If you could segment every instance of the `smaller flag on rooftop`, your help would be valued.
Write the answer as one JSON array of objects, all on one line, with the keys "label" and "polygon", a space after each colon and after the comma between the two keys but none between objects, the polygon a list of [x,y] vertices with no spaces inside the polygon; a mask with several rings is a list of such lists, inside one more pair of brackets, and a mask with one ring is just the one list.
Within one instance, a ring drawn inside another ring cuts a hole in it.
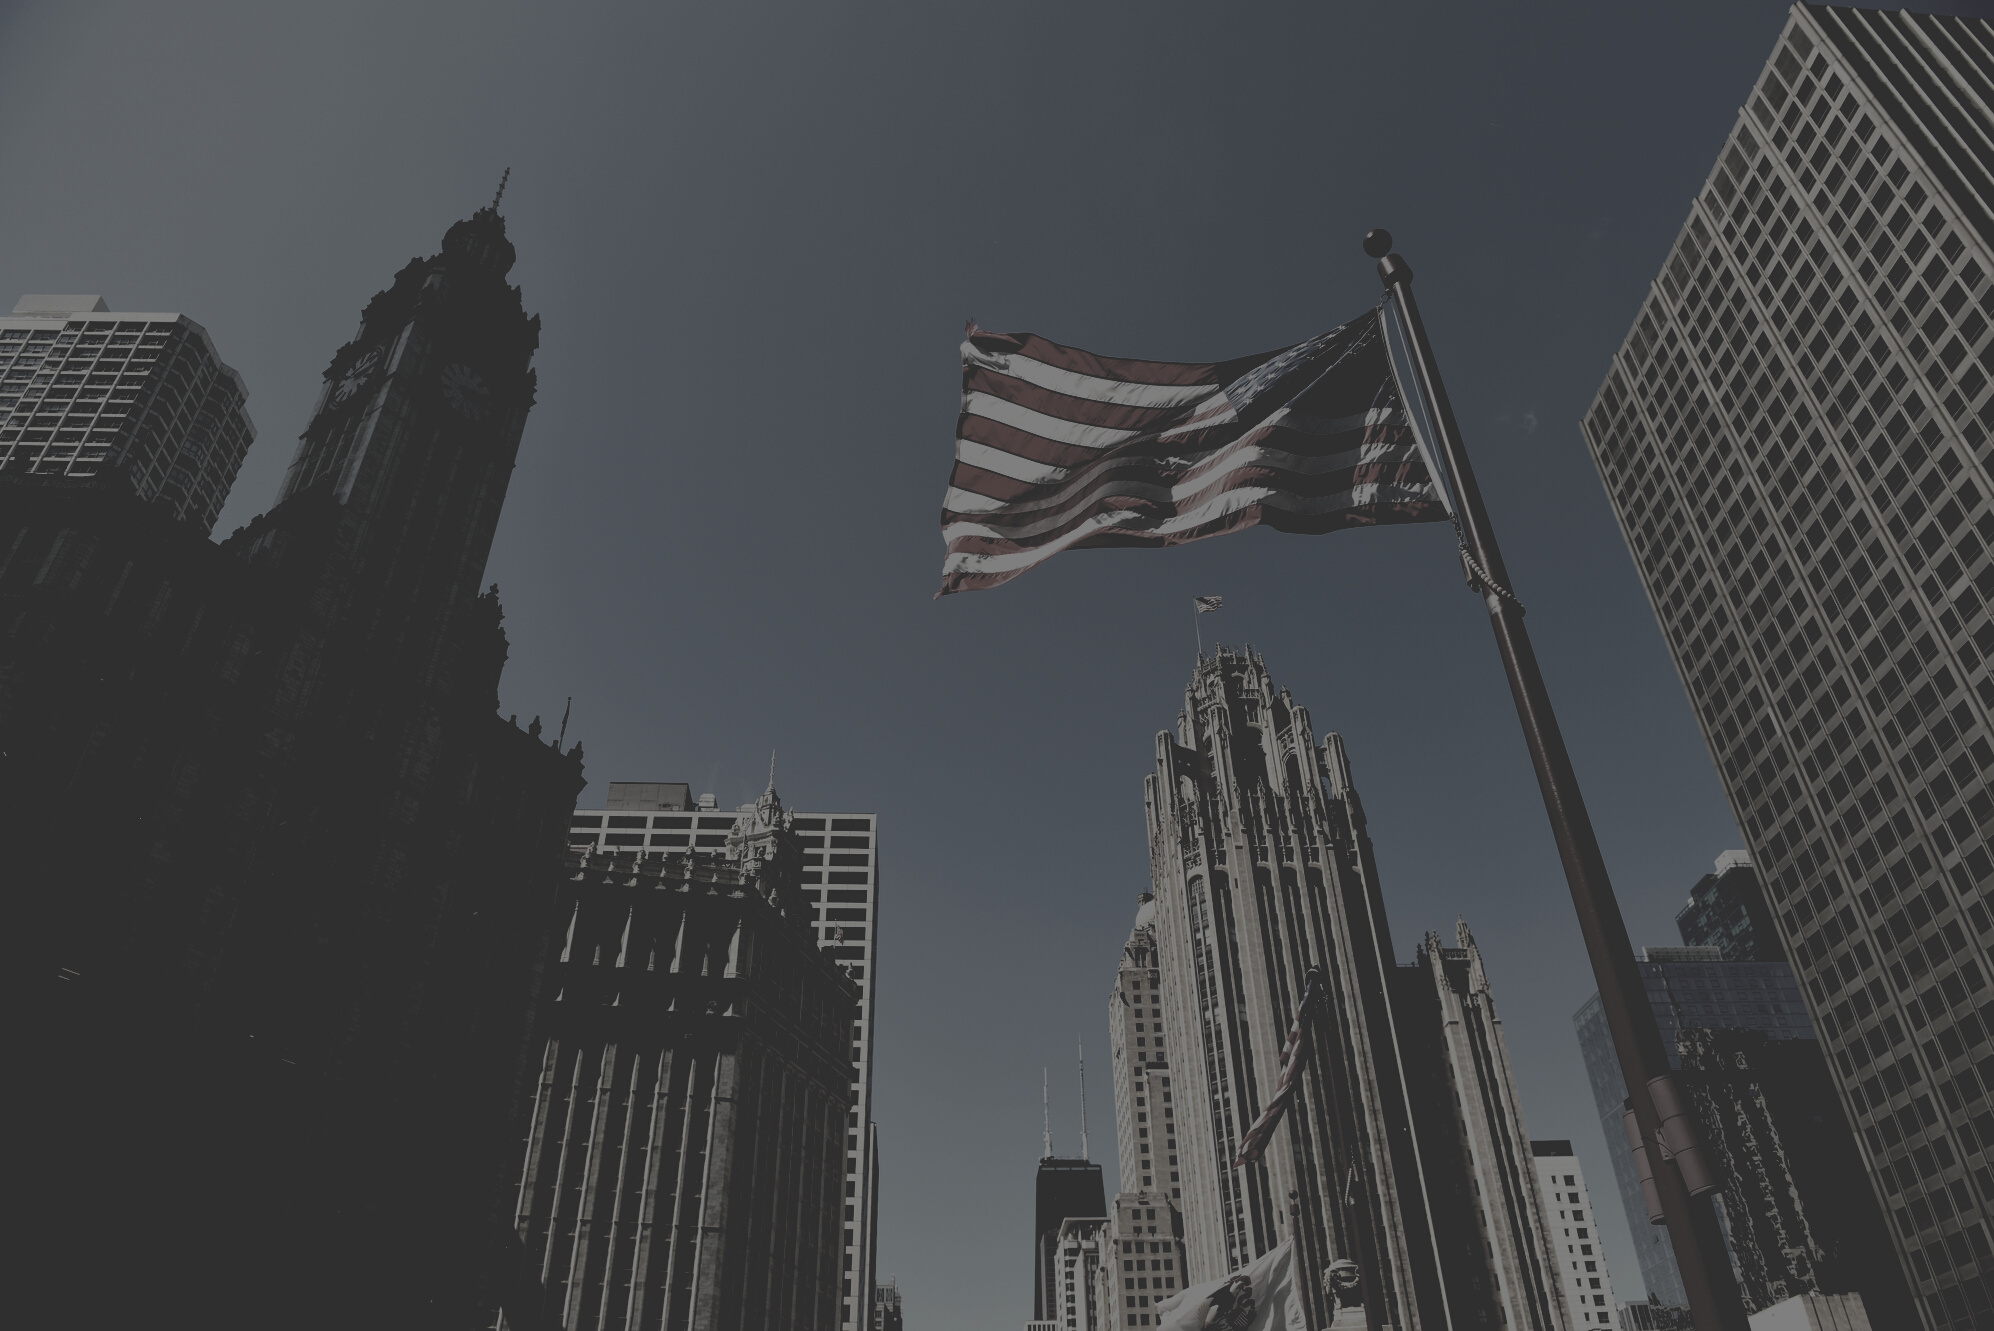
[{"label": "smaller flag on rooftop", "polygon": [[1216,611],[1223,608],[1223,597],[1214,595],[1212,596],[1198,596],[1193,598],[1197,613]]}]

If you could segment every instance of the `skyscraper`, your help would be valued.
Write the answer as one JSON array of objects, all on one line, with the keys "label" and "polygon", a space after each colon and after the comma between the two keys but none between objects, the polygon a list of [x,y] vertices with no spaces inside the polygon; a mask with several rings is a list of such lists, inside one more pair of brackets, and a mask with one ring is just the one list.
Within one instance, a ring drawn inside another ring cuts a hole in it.
[{"label": "skyscraper", "polygon": [[[1640,965],[1650,1006],[1675,1070],[1681,1070],[1679,1038],[1683,1031],[1717,1028],[1759,1031],[1776,1040],[1812,1040],[1814,1032],[1790,968],[1784,962],[1726,963],[1716,947],[1680,948],[1644,948]],[[1650,1223],[1648,1207],[1626,1141],[1624,1121],[1626,1086],[1600,1001],[1596,993],[1575,1013],[1573,1018],[1620,1198],[1635,1245],[1637,1262],[1649,1296],[1668,1306],[1687,1307],[1687,1299],[1666,1230]]]},{"label": "skyscraper", "polygon": [[1138,1190],[1123,1190],[1115,1199],[1106,1255],[1102,1265],[1099,1301],[1103,1327],[1114,1331],[1155,1326],[1160,1320],[1154,1306],[1186,1287],[1181,1216],[1162,1190]]},{"label": "skyscraper", "polygon": [[1687,902],[1675,919],[1684,946],[1708,946],[1717,948],[1723,961],[1769,961],[1783,958],[1773,920],[1755,870],[1744,851],[1727,851],[1716,859],[1713,870],[1692,887]]},{"label": "skyscraper", "polygon": [[[344,473],[294,471],[280,504],[216,546],[197,517],[101,475],[0,474],[0,611],[16,629],[0,641],[0,830],[17,880],[62,885],[22,904],[26,973],[49,976],[36,1009],[55,1046],[43,1142],[72,1166],[42,1210],[52,1236],[97,1224],[102,1198],[117,1197],[123,1224],[149,1237],[109,1264],[69,1243],[49,1256],[48,1278],[90,1291],[100,1321],[195,1305],[214,1326],[264,1325],[280,1303],[298,1326],[473,1319],[526,1278],[502,1220],[544,945],[562,889],[562,830],[582,781],[579,745],[562,752],[496,714],[506,643],[497,591],[479,588],[533,395],[538,325],[507,278],[514,254],[495,207],[451,226],[438,253],[413,261],[366,307],[357,337],[336,353],[298,454],[303,463],[343,440]],[[239,404],[239,392],[191,328],[94,331],[91,310],[66,318],[97,368],[53,371],[56,386],[119,394],[149,353],[155,364],[130,402],[163,431],[207,401]],[[145,1113],[131,1113],[131,1086],[147,1087]],[[218,424],[209,451],[241,441]],[[196,482],[185,502],[215,502]]]},{"label": "skyscraper", "polygon": [[[843,1234],[844,1264],[851,1286],[840,1302],[843,1331],[865,1331],[876,1265],[877,1193],[876,1128],[870,1114],[876,1001],[879,871],[877,814],[794,812],[793,827],[802,856],[798,884],[811,909],[815,938],[860,990],[850,1034],[853,1104],[848,1112],[845,1163],[847,1183]],[[664,782],[610,782],[604,809],[577,809],[570,820],[569,842],[571,849],[637,853],[654,857],[725,846],[739,823],[752,816],[753,804],[732,812],[720,811],[710,794],[694,799],[688,784]]]},{"label": "skyscraper", "polygon": [[256,433],[246,411],[247,391],[239,374],[222,362],[206,330],[183,315],[171,313],[111,313],[100,296],[28,296],[21,298],[10,317],[0,318],[0,473],[115,481],[206,535],[211,531]]},{"label": "skyscraper", "polygon": [[[1644,949],[1640,965],[1652,1010],[1723,1185],[1720,1197],[1732,1260],[1746,1306],[1755,1313],[1803,1291],[1861,1292],[1880,1325],[1915,1317],[1894,1261],[1877,1262],[1888,1241],[1883,1220],[1868,1189],[1846,1120],[1834,1102],[1833,1079],[1804,1012],[1798,986],[1785,962],[1728,962],[1715,947]],[[1624,1083],[1596,994],[1574,1018],[1640,1267],[1651,1298],[1680,1306],[1681,1284],[1663,1229],[1653,1224],[1626,1144]]]},{"label": "skyscraper", "polygon": [[1117,1126],[1116,1136],[1120,1176],[1125,1190],[1153,1190],[1173,1199],[1181,1196],[1177,1150],[1177,1113],[1173,1098],[1161,1010],[1160,973],[1157,967],[1153,896],[1145,892],[1139,899],[1134,925],[1122,953],[1109,1006],[1109,1027]]},{"label": "skyscraper", "polygon": [[1583,423],[1586,437],[1770,898],[1783,948],[1801,978],[1903,1263],[1930,1329],[1965,1327],[1994,1317],[1988,1229],[1994,1173],[1969,1113],[1987,1094],[1973,1057],[1985,1053],[1987,882],[1994,868],[1983,826],[1994,813],[1986,600],[1994,590],[1987,386],[1994,355],[1986,337],[1994,307],[1994,139],[1985,99],[1994,24],[1984,20],[1796,5]]},{"label": "skyscraper", "polygon": [[[1189,1283],[1195,1284],[1245,1266],[1291,1236],[1290,1193],[1304,1222],[1296,1247],[1305,1271],[1343,1258],[1364,1269],[1366,1314],[1407,1331],[1477,1319],[1546,1331],[1563,1325],[1555,1284],[1546,1282],[1550,1243],[1527,1171],[1528,1146],[1478,957],[1464,931],[1457,950],[1430,945],[1413,967],[1396,965],[1366,824],[1340,737],[1315,738],[1308,712],[1274,684],[1258,655],[1222,648],[1197,663],[1175,734],[1160,733],[1146,793],[1154,902],[1144,924],[1153,929],[1164,1033],[1172,1034],[1173,1120]],[[1276,1085],[1281,1048],[1312,966],[1325,976],[1292,1106],[1259,1161],[1234,1169],[1242,1138]]]},{"label": "skyscraper", "polygon": [[1542,1202],[1553,1227],[1554,1251],[1563,1260],[1558,1277],[1577,1306],[1578,1320],[1582,1326],[1615,1328],[1615,1297],[1602,1246],[1598,1241],[1594,1211],[1582,1170],[1569,1140],[1535,1140],[1531,1144],[1536,1180]]},{"label": "skyscraper", "polygon": [[657,854],[593,851],[574,857],[575,895],[562,948],[548,979],[553,992],[519,1179],[514,1225],[546,1293],[536,1322],[513,1314],[500,1320],[499,1331],[543,1324],[631,1331],[655,1327],[726,1331],[773,1327],[834,1331],[852,1294],[840,1239],[841,1211],[848,1203],[849,1030],[858,988],[818,946],[814,912],[797,885],[804,852],[773,787],[733,823],[722,847]]},{"label": "skyscraper", "polygon": [[1070,1219],[1091,1220],[1106,1224],[1108,1214],[1101,1166],[1086,1160],[1052,1157],[1048,1132],[1047,1155],[1039,1161],[1035,1180],[1034,1263],[1033,1320],[1050,1320],[1064,1326],[1066,1304],[1062,1284],[1062,1260],[1059,1253],[1061,1227]]}]

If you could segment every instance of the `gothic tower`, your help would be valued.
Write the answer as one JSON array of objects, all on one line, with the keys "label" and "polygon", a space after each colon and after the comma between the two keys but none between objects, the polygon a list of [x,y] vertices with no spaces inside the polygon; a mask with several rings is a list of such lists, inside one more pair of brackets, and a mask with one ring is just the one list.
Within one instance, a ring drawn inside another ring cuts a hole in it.
[{"label": "gothic tower", "polygon": [[[77,1274],[105,1307],[201,1307],[213,1326],[264,1325],[279,1301],[297,1325],[428,1326],[472,1318],[495,1283],[525,1279],[506,1195],[545,945],[563,917],[565,824],[582,783],[579,745],[563,751],[496,715],[506,643],[496,589],[478,592],[533,394],[538,325],[506,278],[515,255],[495,206],[449,228],[439,253],[410,263],[365,307],[358,335],[336,353],[277,505],[217,546],[115,490],[0,485],[0,571],[0,612],[29,630],[0,643],[0,744],[38,779],[0,787],[0,836],[23,847],[23,880],[43,883],[29,937],[37,969],[63,979],[47,1001],[61,1049],[51,1141],[80,1163],[68,1199],[117,1195],[128,1230],[153,1236],[116,1268]],[[128,1112],[135,1085],[147,1087],[145,1114]]]},{"label": "gothic tower", "polygon": [[[1222,648],[1197,664],[1176,733],[1156,737],[1157,771],[1146,779],[1155,929],[1165,1025],[1171,1030],[1188,1279],[1194,1284],[1245,1266],[1290,1236],[1289,1194],[1297,1192],[1303,1216],[1322,1216],[1327,1234],[1306,1224],[1297,1244],[1314,1270],[1337,1258],[1356,1260],[1367,1275],[1366,1306],[1380,1307],[1377,1323],[1404,1328],[1447,1326],[1446,1299],[1390,996],[1394,959],[1365,820],[1339,736],[1314,736],[1308,712],[1273,683],[1259,656]],[[1281,1050],[1310,965],[1322,966],[1328,986],[1295,1107],[1258,1163],[1234,1170],[1241,1140],[1276,1086]]]}]

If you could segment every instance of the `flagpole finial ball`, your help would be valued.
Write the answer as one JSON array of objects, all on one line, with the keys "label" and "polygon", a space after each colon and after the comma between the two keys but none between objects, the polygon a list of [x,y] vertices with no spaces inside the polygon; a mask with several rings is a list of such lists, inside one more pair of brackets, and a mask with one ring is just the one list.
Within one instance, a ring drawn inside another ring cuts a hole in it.
[{"label": "flagpole finial ball", "polygon": [[1368,231],[1363,238],[1363,249],[1368,256],[1377,259],[1382,259],[1392,251],[1393,239],[1390,232],[1381,228]]}]

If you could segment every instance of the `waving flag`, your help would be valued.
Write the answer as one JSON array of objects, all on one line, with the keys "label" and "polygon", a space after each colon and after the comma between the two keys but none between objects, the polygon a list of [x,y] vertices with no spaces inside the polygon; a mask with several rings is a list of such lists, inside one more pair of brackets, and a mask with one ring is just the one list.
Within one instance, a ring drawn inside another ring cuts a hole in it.
[{"label": "waving flag", "polygon": [[962,347],[964,386],[954,468],[941,515],[947,552],[941,594],[997,586],[1067,548],[1182,544],[1264,523],[1279,530],[1316,534],[1350,526],[1444,520],[1446,512],[1409,426],[1386,349],[1380,313],[1374,309],[1346,325],[1282,350],[1220,363],[1152,362],[1101,357],[1026,334],[997,334],[970,325]]},{"label": "waving flag", "polygon": [[1223,597],[1215,596],[1198,596],[1193,598],[1197,613],[1201,614],[1207,612],[1223,609]]},{"label": "waving flag", "polygon": [[1276,1087],[1259,1117],[1248,1130],[1233,1168],[1258,1161],[1294,1095],[1294,1079],[1306,1050],[1303,1038],[1319,989],[1321,970],[1312,966],[1307,974],[1304,990],[1283,1049]]}]

